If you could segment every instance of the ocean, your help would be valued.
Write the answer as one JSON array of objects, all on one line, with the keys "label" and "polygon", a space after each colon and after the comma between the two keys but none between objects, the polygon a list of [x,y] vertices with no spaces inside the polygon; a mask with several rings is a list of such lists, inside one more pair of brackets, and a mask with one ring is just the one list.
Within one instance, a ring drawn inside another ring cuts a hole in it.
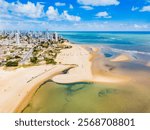
[{"label": "ocean", "polygon": [[150,60],[150,32],[89,32],[81,31],[79,32],[57,32],[65,38],[69,40],[70,42],[78,44],[85,44],[92,45],[98,47],[100,47],[102,52],[105,54],[117,56],[119,53],[126,53],[131,55],[141,62],[141,63]]},{"label": "ocean", "polygon": [[[57,32],[65,38],[69,40],[74,43],[83,44],[95,44],[108,45],[113,46],[118,45],[118,48],[125,46],[123,45],[132,46],[130,47],[140,45],[145,46],[149,46],[149,50],[150,48],[150,32]],[[144,49],[143,51],[149,51]],[[133,49],[132,47],[131,50]]]},{"label": "ocean", "polygon": [[[119,74],[124,75],[130,76],[132,78],[126,83],[102,83],[86,82],[82,82],[70,84],[59,84],[55,83],[50,80],[46,82],[39,88],[23,112],[27,113],[34,112],[44,113],[51,112],[61,113],[79,112],[91,112],[118,112],[124,113],[145,112],[150,112],[150,88],[150,84],[149,80],[150,76],[150,68],[145,66],[146,63],[150,61],[150,32],[57,32],[71,42],[77,44],[86,45],[90,45],[95,46],[101,48],[100,51],[108,58],[124,53],[125,54],[130,54],[135,58],[133,62],[115,63],[111,64],[116,68],[110,73],[114,74],[119,72]],[[98,66],[94,67],[99,74],[103,73],[101,66],[102,62],[103,63],[101,59],[96,59],[94,63]]]}]

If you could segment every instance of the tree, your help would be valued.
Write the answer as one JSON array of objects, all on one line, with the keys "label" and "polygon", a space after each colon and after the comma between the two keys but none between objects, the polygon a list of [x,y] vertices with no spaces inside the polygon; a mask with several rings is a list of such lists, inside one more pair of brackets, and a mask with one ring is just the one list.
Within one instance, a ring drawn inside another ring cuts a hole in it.
[{"label": "tree", "polygon": [[18,66],[18,61],[8,61],[6,64],[7,67],[11,67]]},{"label": "tree", "polygon": [[30,60],[30,62],[34,63],[35,64],[36,64],[38,60],[37,57],[31,57]]},{"label": "tree", "polygon": [[54,59],[49,58],[45,58],[46,64],[54,64],[55,66],[56,62]]}]

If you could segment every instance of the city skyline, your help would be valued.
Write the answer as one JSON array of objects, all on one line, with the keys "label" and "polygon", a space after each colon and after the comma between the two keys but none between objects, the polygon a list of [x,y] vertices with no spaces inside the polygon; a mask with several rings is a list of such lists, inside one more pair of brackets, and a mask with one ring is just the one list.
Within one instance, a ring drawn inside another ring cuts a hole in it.
[{"label": "city skyline", "polygon": [[39,30],[44,30],[69,31],[150,31],[150,0],[125,0],[127,1],[121,0],[92,0],[94,1],[86,0],[75,0],[71,1],[63,0],[51,0],[49,3],[45,0],[36,1],[34,0],[22,0],[18,1],[10,0],[0,0],[0,10],[1,8],[0,16],[0,30]]}]

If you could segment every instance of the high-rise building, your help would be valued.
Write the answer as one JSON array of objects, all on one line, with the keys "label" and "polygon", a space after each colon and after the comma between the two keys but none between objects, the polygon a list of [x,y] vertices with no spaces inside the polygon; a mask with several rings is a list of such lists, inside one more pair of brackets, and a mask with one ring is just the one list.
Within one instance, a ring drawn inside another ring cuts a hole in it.
[{"label": "high-rise building", "polygon": [[50,40],[53,41],[54,40],[53,35],[52,33],[50,36]]},{"label": "high-rise building", "polygon": [[46,37],[49,41],[50,37],[50,36],[48,32],[46,33]]},{"label": "high-rise building", "polygon": [[49,40],[50,39],[50,35],[48,31],[49,30],[46,30],[45,35],[45,39]]},{"label": "high-rise building", "polygon": [[20,44],[20,37],[18,31],[16,34],[16,44]]},{"label": "high-rise building", "polygon": [[58,35],[55,31],[55,40],[57,43],[58,39]]}]

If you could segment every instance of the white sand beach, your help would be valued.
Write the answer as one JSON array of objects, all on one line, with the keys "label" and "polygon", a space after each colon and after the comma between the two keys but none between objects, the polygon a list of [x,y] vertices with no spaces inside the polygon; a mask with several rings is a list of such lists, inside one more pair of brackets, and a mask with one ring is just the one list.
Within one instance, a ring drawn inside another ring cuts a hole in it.
[{"label": "white sand beach", "polygon": [[[91,60],[93,55],[83,47],[79,45],[67,43],[65,44],[69,44],[73,47],[70,49],[66,49],[62,50],[60,54],[58,55],[56,59],[57,63],[60,63],[57,65],[45,65],[35,66],[23,68],[19,68],[15,70],[3,70],[3,68],[0,68],[0,112],[21,112],[28,103],[31,98],[35,92],[40,86],[43,82],[51,78],[54,82],[59,83],[65,83],[82,82],[86,81],[93,82],[99,82],[114,83],[123,82],[127,80],[125,77],[115,77],[112,75],[103,74],[103,73],[99,75],[93,75],[91,67],[92,66],[92,62]],[[121,57],[115,59],[114,61],[120,61],[129,60],[129,58],[125,56],[119,56]],[[73,68],[68,71],[67,74],[58,74],[58,73],[70,68],[71,66],[75,66],[76,65],[77,66]],[[92,47],[92,51],[95,52],[98,50],[93,48]]]},{"label": "white sand beach", "polygon": [[51,78],[50,77],[59,72],[68,68],[69,68],[69,66],[63,65],[54,65],[56,66],[50,65],[42,65],[40,66],[36,66],[25,68],[21,68],[11,71],[6,71],[2,70],[2,67],[0,70],[0,112],[18,112],[22,111],[27,104],[30,99],[35,92],[42,83],[47,80]]},{"label": "white sand beach", "polygon": [[110,60],[110,61],[115,62],[120,62],[131,61],[132,58],[128,55],[124,54],[122,54],[118,56]]},{"label": "white sand beach", "polygon": [[81,47],[82,46],[76,45],[71,45],[74,46],[70,49],[64,50],[62,50],[61,54],[57,57],[57,61],[60,62],[62,63],[60,64],[74,64],[78,66],[70,70],[69,71],[67,74],[63,74],[55,76],[52,79],[53,81],[59,83],[70,83],[84,81],[89,81],[92,77],[91,68],[91,64],[90,60],[91,56],[88,51]]},{"label": "white sand beach", "polygon": [[[93,55],[90,53],[84,48],[78,45],[73,45],[72,44],[73,48],[66,50],[62,50],[61,54],[57,57],[57,61],[62,63],[63,64],[73,64],[77,65],[77,67],[70,69],[68,73],[67,74],[63,74],[57,75],[52,78],[53,81],[57,83],[70,83],[86,81],[91,82],[101,82],[112,83],[123,82],[129,79],[121,76],[115,77],[112,75],[103,75],[105,74],[97,75],[93,75],[92,72],[92,63],[91,59]],[[93,47],[90,49],[94,52],[93,53],[98,51],[99,50],[94,47]],[[127,57],[121,57],[118,59],[123,60]]]}]

